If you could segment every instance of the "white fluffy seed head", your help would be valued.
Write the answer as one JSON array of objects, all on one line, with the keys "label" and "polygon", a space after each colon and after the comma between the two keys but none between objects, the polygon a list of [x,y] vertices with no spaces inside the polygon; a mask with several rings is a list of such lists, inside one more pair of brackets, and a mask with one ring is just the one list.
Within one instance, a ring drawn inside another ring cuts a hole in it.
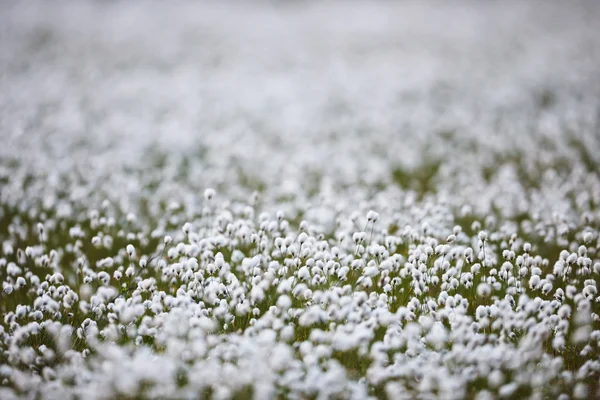
[{"label": "white fluffy seed head", "polygon": [[491,293],[491,288],[489,284],[485,283],[480,283],[477,287],[477,292],[478,296],[483,297],[488,297]]},{"label": "white fluffy seed head", "polygon": [[135,252],[135,249],[133,245],[132,244],[128,244],[126,247],[126,250],[129,257],[132,258]]},{"label": "white fluffy seed head", "polygon": [[301,232],[298,236],[298,242],[301,244],[305,243],[308,240],[308,236],[305,232]]},{"label": "white fluffy seed head", "polygon": [[207,201],[211,201],[215,196],[216,194],[215,190],[211,188],[207,188],[204,192],[204,196]]},{"label": "white fluffy seed head", "polygon": [[379,218],[379,214],[376,212],[372,210],[369,210],[367,214],[367,220],[370,222],[377,222]]},{"label": "white fluffy seed head", "polygon": [[308,222],[304,220],[300,222],[299,229],[302,233],[303,232],[307,231],[308,227]]},{"label": "white fluffy seed head", "polygon": [[5,293],[10,295],[13,291],[14,287],[10,284],[5,283],[7,282],[3,282],[3,290]]}]

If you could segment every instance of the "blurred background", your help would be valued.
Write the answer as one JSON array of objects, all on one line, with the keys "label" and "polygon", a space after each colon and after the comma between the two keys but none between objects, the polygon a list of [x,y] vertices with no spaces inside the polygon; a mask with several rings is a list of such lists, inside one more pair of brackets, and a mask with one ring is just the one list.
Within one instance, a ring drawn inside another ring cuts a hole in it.
[{"label": "blurred background", "polygon": [[549,166],[564,175],[585,157],[593,164],[598,161],[600,70],[600,1],[551,2],[515,1],[405,2],[168,2],[107,1],[85,2],[32,2],[4,1],[0,10],[0,150],[4,174],[17,174],[8,184],[33,176],[41,182],[36,190],[62,185],[76,198],[114,197],[129,208],[145,190],[159,191],[161,198],[188,198],[206,187],[214,187],[227,198],[243,198],[256,189],[274,204],[294,199],[333,201],[340,192],[358,201],[390,188],[413,191],[419,199],[433,193],[450,202],[460,187],[460,203],[470,198],[477,210],[488,212],[499,198],[515,214],[536,198],[522,193],[533,189]]}]

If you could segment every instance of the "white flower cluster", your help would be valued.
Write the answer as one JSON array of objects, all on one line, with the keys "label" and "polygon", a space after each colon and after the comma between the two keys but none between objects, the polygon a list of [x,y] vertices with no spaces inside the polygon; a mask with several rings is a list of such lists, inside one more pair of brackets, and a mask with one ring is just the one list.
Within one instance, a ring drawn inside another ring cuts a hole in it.
[{"label": "white flower cluster", "polygon": [[[580,245],[573,254],[563,249],[554,264],[536,252],[551,251],[553,244],[530,245],[507,226],[488,233],[482,231],[469,234],[457,225],[450,242],[408,226],[390,233],[390,226],[379,226],[372,210],[363,219],[376,225],[368,239],[357,240],[351,219],[339,218],[334,237],[322,234],[319,227],[302,220],[302,230],[293,229],[281,213],[248,218],[248,207],[222,207],[183,226],[162,239],[134,229],[134,243],[128,243],[128,233],[108,224],[92,228],[95,219],[111,218],[108,210],[78,222],[78,236],[71,239],[68,219],[48,219],[55,227],[44,243],[28,235],[10,234],[8,240],[16,246],[27,240],[33,240],[20,261],[15,252],[4,253],[2,349],[2,381],[6,395],[30,394],[43,389],[44,396],[114,397],[133,396],[186,398],[202,392],[228,399],[238,392],[267,399],[285,393],[291,397],[324,396],[360,397],[439,396],[443,398],[527,394],[537,397],[563,394],[576,396],[596,389],[600,372],[599,283],[600,263],[597,258],[599,216],[574,230],[574,238],[593,235],[592,246]],[[9,226],[9,232],[30,231],[36,227],[15,217]],[[114,233],[111,248],[98,248],[91,242]]]},{"label": "white flower cluster", "polygon": [[[170,8],[157,4],[148,9],[134,3],[64,5],[13,5],[0,15],[0,142],[0,398],[149,398],[158,399],[303,398],[582,399],[600,397],[600,148],[597,87],[600,64],[599,27],[590,23],[600,12],[598,5],[537,5],[471,4],[463,10],[440,4],[435,10],[416,4],[356,5],[352,11],[328,2],[308,6],[242,5]],[[323,21],[323,13],[345,16]]]}]

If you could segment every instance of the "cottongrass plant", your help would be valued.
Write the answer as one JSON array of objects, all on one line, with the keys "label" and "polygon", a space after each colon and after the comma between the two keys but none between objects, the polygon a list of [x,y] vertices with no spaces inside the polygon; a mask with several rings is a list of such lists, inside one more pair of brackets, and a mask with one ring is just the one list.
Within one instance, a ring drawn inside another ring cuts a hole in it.
[{"label": "cottongrass plant", "polygon": [[598,257],[600,214],[589,215],[568,230],[573,240],[551,261],[542,253],[555,244],[538,240],[538,232],[523,233],[510,223],[489,231],[456,225],[448,232],[428,233],[429,227],[393,226],[371,210],[354,219],[365,223],[363,231],[355,232],[352,218],[339,216],[336,231],[327,235],[304,219],[296,227],[279,210],[275,215],[244,205],[219,207],[184,224],[170,236],[118,224],[110,207],[75,217],[47,217],[44,230],[36,221],[44,216],[19,213],[4,207],[4,215],[11,215],[10,223],[3,228],[2,287],[1,397],[144,398],[249,398],[328,398],[414,398],[589,398],[599,395],[600,363],[599,302],[600,263]]},{"label": "cottongrass plant", "polygon": [[287,5],[145,5],[132,2],[54,3],[31,6],[17,2],[0,11],[0,399],[526,399],[600,399],[600,137],[599,133],[600,8],[597,2],[530,4],[526,2],[429,6],[418,3],[354,4],[352,9],[327,2]]}]

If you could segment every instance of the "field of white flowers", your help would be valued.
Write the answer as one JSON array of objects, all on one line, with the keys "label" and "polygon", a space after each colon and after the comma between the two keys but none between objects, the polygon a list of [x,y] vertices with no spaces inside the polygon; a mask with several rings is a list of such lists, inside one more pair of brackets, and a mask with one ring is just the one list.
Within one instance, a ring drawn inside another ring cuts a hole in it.
[{"label": "field of white flowers", "polygon": [[562,399],[600,399],[600,11],[600,2],[568,2],[351,3],[298,1],[246,3],[32,2],[6,1],[0,10],[0,398],[51,399]]}]

